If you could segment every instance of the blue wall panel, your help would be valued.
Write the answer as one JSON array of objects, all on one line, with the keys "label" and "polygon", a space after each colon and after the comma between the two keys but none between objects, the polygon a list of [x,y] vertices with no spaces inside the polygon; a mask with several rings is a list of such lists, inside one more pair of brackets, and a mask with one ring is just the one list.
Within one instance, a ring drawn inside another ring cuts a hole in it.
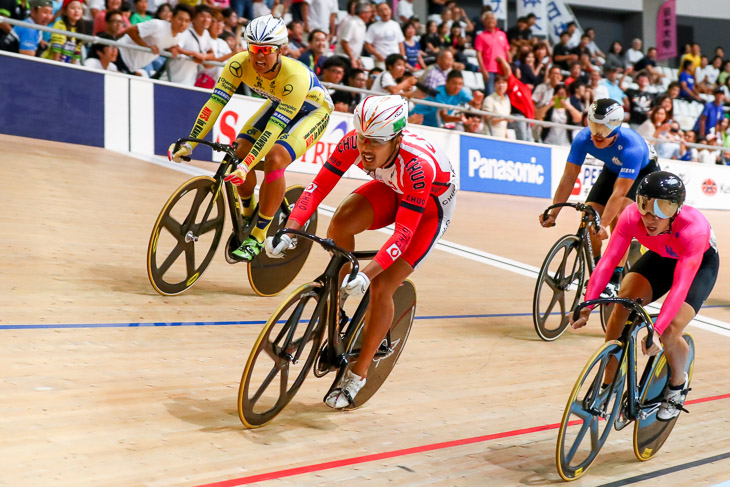
[{"label": "blue wall panel", "polygon": [[38,62],[0,55],[0,132],[11,135],[102,147],[104,146],[104,74],[66,68],[65,66]]},{"label": "blue wall panel", "polygon": [[[169,145],[178,139],[188,136],[194,124],[201,109],[210,97],[210,93],[206,93],[156,84],[154,88],[155,145],[155,155],[167,155]],[[212,150],[206,146],[197,146],[193,157],[197,160],[212,160]],[[204,139],[212,141],[212,129]]]}]

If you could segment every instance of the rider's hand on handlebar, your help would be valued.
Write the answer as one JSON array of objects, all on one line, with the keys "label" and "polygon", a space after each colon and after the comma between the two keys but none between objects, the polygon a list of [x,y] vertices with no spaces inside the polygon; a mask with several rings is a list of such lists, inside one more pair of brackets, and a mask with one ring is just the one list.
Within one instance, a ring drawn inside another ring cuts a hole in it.
[{"label": "rider's hand on handlebar", "polygon": [[607,240],[609,236],[607,228],[603,226],[599,226],[599,231],[595,234],[602,240]]},{"label": "rider's hand on handlebar", "polygon": [[192,146],[186,142],[179,145],[178,151],[175,151],[175,143],[171,144],[168,149],[168,159],[173,162],[180,163],[183,157],[187,157],[191,155],[193,150]]},{"label": "rider's hand on handlebar", "polygon": [[572,311],[570,314],[570,319],[571,325],[573,329],[577,329],[581,328],[586,325],[591,311],[590,307],[586,307],[581,309],[579,319],[574,321]]},{"label": "rider's hand on handlebar", "polygon": [[540,213],[539,218],[540,224],[544,227],[551,227],[555,226],[556,217],[557,216],[550,213],[548,213],[548,217],[544,219],[544,213]]},{"label": "rider's hand on handlebar", "polygon": [[363,272],[359,272],[354,279],[350,282],[350,274],[346,275],[342,283],[341,292],[349,296],[358,297],[363,295],[366,291],[370,284],[370,281],[367,275]]},{"label": "rider's hand on handlebar", "polygon": [[647,350],[646,345],[647,335],[642,340],[641,345],[642,351],[645,356],[653,356],[662,351],[662,347],[658,340],[654,339],[652,342],[652,347]]},{"label": "rider's hand on handlebar", "polygon": [[265,241],[265,247],[266,255],[270,258],[274,258],[279,259],[285,257],[284,251],[295,248],[295,245],[292,238],[287,234],[283,234],[280,239],[277,245],[274,245],[274,237],[267,237]]},{"label": "rider's hand on handlebar", "polygon": [[232,173],[225,177],[224,182],[230,182],[238,187],[243,184],[246,179],[249,169],[245,164],[239,164],[236,169]]}]

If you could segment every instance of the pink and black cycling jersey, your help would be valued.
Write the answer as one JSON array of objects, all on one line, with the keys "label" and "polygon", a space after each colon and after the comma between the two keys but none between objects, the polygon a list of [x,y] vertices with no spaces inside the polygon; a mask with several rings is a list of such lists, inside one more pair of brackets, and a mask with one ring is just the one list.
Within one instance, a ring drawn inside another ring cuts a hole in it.
[{"label": "pink and black cycling jersey", "polygon": [[[374,179],[385,184],[397,194],[399,203],[395,219],[395,231],[373,259],[384,269],[393,263],[393,245],[399,249],[398,255],[406,251],[413,238],[426,206],[431,198],[441,196],[455,186],[455,174],[447,156],[441,149],[434,146],[416,132],[404,130],[399,152],[394,161],[389,166],[366,172]],[[352,130],[340,141],[314,180],[303,192],[293,210],[290,219],[303,225],[347,170],[354,165],[365,171],[357,145],[356,131]]]},{"label": "pink and black cycling jersey", "polygon": [[632,238],[636,238],[643,246],[665,258],[677,259],[671,289],[662,306],[654,328],[660,334],[664,331],[674,318],[687,297],[688,291],[702,262],[704,253],[711,247],[716,248],[714,236],[709,222],[703,214],[695,208],[685,205],[671,224],[670,231],[656,236],[648,236],[638,208],[636,202],[625,209],[620,216],[616,228],[612,234],[604,256],[602,257],[590,279],[585,300],[596,299],[605,288],[616,266],[629,248]]}]

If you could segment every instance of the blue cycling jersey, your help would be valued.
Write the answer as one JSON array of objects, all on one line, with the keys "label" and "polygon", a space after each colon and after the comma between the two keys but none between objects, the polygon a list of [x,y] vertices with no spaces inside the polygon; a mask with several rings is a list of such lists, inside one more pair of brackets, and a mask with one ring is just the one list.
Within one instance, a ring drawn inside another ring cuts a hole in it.
[{"label": "blue cycling jersey", "polygon": [[605,168],[623,178],[636,179],[641,169],[649,164],[649,148],[647,142],[637,133],[632,129],[621,127],[615,142],[608,147],[603,149],[596,148],[591,138],[590,129],[586,127],[580,131],[578,135],[573,140],[567,162],[581,166],[585,160],[586,155],[590,154],[605,163]]}]

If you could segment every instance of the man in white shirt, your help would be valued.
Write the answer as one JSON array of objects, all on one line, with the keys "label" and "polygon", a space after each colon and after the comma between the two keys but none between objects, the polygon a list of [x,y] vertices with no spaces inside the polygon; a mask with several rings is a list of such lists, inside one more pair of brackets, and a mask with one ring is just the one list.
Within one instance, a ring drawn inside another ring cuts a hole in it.
[{"label": "man in white shirt", "polygon": [[318,29],[326,33],[330,42],[335,35],[337,18],[338,6],[337,0],[311,0],[309,16],[309,20],[310,32]]},{"label": "man in white shirt", "polygon": [[[485,98],[483,105],[483,110],[490,112],[497,113],[501,115],[510,115],[511,111],[511,104],[509,98],[505,95],[508,87],[508,82],[506,77],[499,75],[495,77],[494,88],[494,92]],[[508,119],[504,118],[493,117],[488,117],[488,122],[491,129],[491,134],[488,130],[487,135],[491,135],[500,138],[507,138],[507,131]]]},{"label": "man in white shirt", "polygon": [[413,0],[399,0],[397,7],[397,16],[402,24],[406,23],[410,18],[414,16]]},{"label": "man in white shirt", "polygon": [[365,41],[367,29],[366,23],[370,21],[373,13],[373,9],[369,3],[358,3],[355,8],[355,14],[347,17],[341,24],[338,34],[338,41],[336,46],[335,53],[349,58],[354,68],[362,69],[361,55]]},{"label": "man in white shirt", "polygon": [[175,57],[179,53],[178,40],[178,35],[187,30],[192,18],[192,9],[186,5],[177,5],[173,11],[173,17],[171,22],[155,19],[137,24],[126,29],[125,34],[119,41],[121,44],[138,45],[149,48],[153,51],[151,52],[122,48],[119,53],[117,64],[120,71],[125,73],[134,74],[149,64],[157,58],[161,50],[166,49]]},{"label": "man in white shirt", "polygon": [[175,59],[169,61],[169,71],[170,81],[188,86],[194,86],[200,70],[202,70],[200,63],[205,60],[213,58],[212,41],[207,29],[212,23],[211,7],[202,4],[195,7],[195,11],[190,28],[180,35],[178,41],[179,53],[186,55],[193,59]]},{"label": "man in white shirt", "polygon": [[634,38],[632,42],[632,47],[626,51],[626,59],[628,63],[633,66],[633,65],[644,57],[644,53],[642,51],[642,40],[638,38]]},{"label": "man in white shirt", "polygon": [[405,57],[404,36],[400,25],[391,19],[392,11],[387,3],[382,3],[377,6],[377,13],[381,20],[372,24],[367,28],[365,39],[365,48],[376,60],[375,65],[384,69],[386,57],[391,54],[400,54]]}]

